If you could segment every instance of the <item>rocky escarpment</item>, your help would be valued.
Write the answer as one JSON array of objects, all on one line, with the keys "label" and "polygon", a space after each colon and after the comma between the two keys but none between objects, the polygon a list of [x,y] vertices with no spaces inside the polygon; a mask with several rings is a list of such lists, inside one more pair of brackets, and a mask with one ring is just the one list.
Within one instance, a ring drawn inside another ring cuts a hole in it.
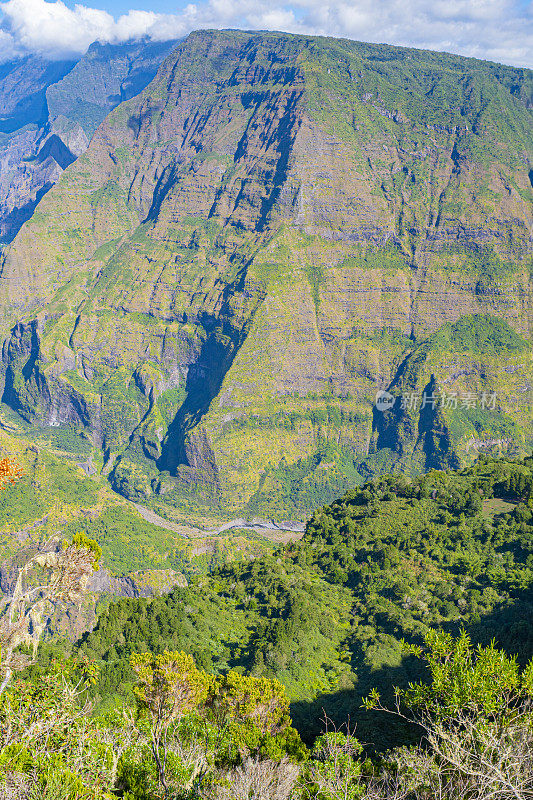
[{"label": "rocky escarpment", "polygon": [[[468,442],[507,442],[519,450],[533,442],[530,387],[533,383],[531,352],[532,185],[533,141],[530,73],[447,55],[309,37],[232,32],[197,32],[179,45],[144,92],[117,107],[99,127],[86,153],[68,168],[5,253],[2,266],[6,338],[3,350],[3,401],[41,425],[82,425],[105,455],[105,471],[119,492],[161,507],[213,504],[231,515],[244,508],[252,514],[294,516],[330,498],[363,475],[386,469],[416,470],[453,465],[471,453]],[[439,394],[444,390],[458,397],[458,408],[402,408],[403,394]],[[494,408],[463,406],[462,396],[497,391]],[[398,402],[383,416],[374,409],[375,393],[387,388]]]},{"label": "rocky escarpment", "polygon": [[39,57],[30,56],[2,65],[0,72],[2,86],[0,90],[0,244],[11,241],[25,221],[30,218],[40,200],[57,181],[65,168],[84,152],[94,131],[108,112],[122,101],[137,94],[150,82],[160,64],[172,47],[174,43],[142,43],[119,45],[93,44],[79,61],[48,62]]},{"label": "rocky escarpment", "polygon": [[[45,636],[60,636],[75,640],[94,627],[97,619],[96,608],[103,597],[125,597],[132,598],[157,596],[168,592],[177,586],[185,587],[188,583],[183,575],[170,569],[133,573],[127,576],[113,576],[106,568],[101,568],[90,577],[83,600],[75,605],[70,603],[65,607],[58,603],[56,607],[50,607],[50,616],[44,620]],[[19,573],[20,563],[16,566],[4,562],[0,567],[0,593],[10,599]],[[20,562],[20,557],[14,560]]]}]

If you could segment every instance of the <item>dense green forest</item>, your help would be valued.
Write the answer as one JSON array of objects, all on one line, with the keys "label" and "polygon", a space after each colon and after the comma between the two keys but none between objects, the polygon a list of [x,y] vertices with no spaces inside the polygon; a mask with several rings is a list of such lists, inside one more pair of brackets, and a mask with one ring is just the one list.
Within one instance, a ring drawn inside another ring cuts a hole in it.
[{"label": "dense green forest", "polygon": [[[517,689],[528,678],[533,645],[533,457],[518,460],[481,456],[473,466],[459,471],[435,471],[411,480],[402,475],[386,475],[353,489],[331,505],[317,510],[309,521],[303,539],[253,560],[216,567],[211,574],[192,576],[188,586],[161,597],[117,600],[103,610],[94,629],[72,645],[50,641],[41,645],[36,662],[22,671],[17,692],[49,682],[63,664],[91,675],[85,692],[95,720],[115,719],[120,708],[149,708],[146,696],[139,707],[143,679],[152,691],[177,679],[167,659],[185,659],[205,690],[194,713],[195,725],[220,725],[232,735],[213,746],[212,758],[219,768],[244,769],[245,755],[278,764],[336,758],[330,747],[339,746],[351,765],[357,764],[357,792],[346,797],[366,797],[359,782],[401,746],[418,753],[421,725],[413,714],[385,714],[382,709],[400,701],[412,710],[432,698],[431,717],[445,690],[442,668],[456,660],[463,670],[487,669],[494,678],[494,661]],[[247,733],[216,716],[218,692],[236,692],[239,685],[247,700],[224,699],[226,711],[254,697],[274,692],[285,723]],[[157,761],[150,791],[128,753],[120,764],[129,773],[130,800],[151,800],[158,797],[208,797],[203,794],[158,794]],[[465,692],[457,667],[452,681],[454,702]],[[190,745],[192,733],[184,733],[182,717],[173,727]],[[329,755],[317,757],[317,747],[329,748]],[[230,737],[252,737],[245,746]],[[378,796],[423,798],[424,794]],[[338,795],[314,792],[320,800]],[[234,794],[227,798],[257,796]]]},{"label": "dense green forest", "polygon": [[118,600],[103,611],[94,630],[74,646],[73,653],[99,663],[101,672],[94,692],[102,708],[114,703],[117,696],[130,697],[134,678],[129,662],[132,652],[187,650],[201,667],[219,675],[230,669],[281,680],[291,698],[293,719],[307,741],[318,732],[322,708],[338,723],[349,717],[357,722],[366,742],[379,749],[392,745],[397,732],[361,710],[361,700],[375,685],[383,691],[422,676],[416,659],[404,656],[402,639],[418,643],[432,626],[456,633],[464,625],[476,640],[486,644],[493,638],[525,663],[532,653],[533,633],[533,560],[532,515],[533,457],[520,461],[481,457],[473,466],[462,471],[434,472],[413,480],[401,476],[385,476],[350,491],[331,506],[317,510],[308,523],[304,538],[264,557],[220,567],[210,575],[193,577],[187,588],[178,588],[162,598]]},{"label": "dense green forest", "polygon": [[278,680],[242,675],[233,670],[217,677],[199,668],[190,654],[170,651],[134,654],[128,662],[135,677],[134,702],[103,714],[90,713],[89,691],[98,674],[94,664],[72,661],[55,662],[45,674],[14,682],[0,701],[0,782],[5,798],[21,800],[207,800],[464,800],[528,800],[533,783],[532,730],[533,660],[522,672],[517,662],[492,645],[475,648],[465,632],[458,637],[435,631],[428,633],[422,645],[408,648],[426,666],[426,680],[394,691],[394,702],[387,708],[376,689],[365,700],[365,706],[403,721],[416,732],[412,746],[390,750],[378,759],[369,759],[349,722],[339,728],[324,714],[322,731],[307,748],[291,724],[289,699]]}]

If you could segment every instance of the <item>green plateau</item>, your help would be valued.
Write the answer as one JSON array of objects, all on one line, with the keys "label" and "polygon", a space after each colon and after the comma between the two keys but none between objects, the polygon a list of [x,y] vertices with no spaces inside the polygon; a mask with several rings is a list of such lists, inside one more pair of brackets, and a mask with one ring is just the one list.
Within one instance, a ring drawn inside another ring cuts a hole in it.
[{"label": "green plateau", "polygon": [[18,571],[28,559],[52,540],[69,541],[75,534],[82,533],[97,541],[102,550],[100,568],[90,581],[83,599],[77,606],[56,607],[46,625],[46,637],[66,637],[73,640],[95,625],[98,613],[117,597],[155,596],[168,592],[176,585],[185,586],[194,576],[206,574],[218,566],[242,559],[247,560],[274,551],[279,544],[302,534],[295,532],[248,528],[244,525],[225,530],[215,529],[215,520],[203,518],[203,528],[194,527],[185,520],[180,524],[173,524],[116,494],[91,460],[91,445],[83,435],[71,433],[68,428],[37,428],[29,425],[31,436],[21,427],[16,429],[1,416],[0,457],[16,460],[22,469],[22,476],[13,484],[7,484],[0,494],[0,590],[8,598],[12,593]]}]

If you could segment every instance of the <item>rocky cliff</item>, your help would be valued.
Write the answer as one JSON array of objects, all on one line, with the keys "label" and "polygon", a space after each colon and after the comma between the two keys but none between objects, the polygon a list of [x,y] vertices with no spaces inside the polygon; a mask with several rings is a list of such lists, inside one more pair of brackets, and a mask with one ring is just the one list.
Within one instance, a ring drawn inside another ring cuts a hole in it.
[{"label": "rocky cliff", "polygon": [[[533,444],[531,351],[533,238],[533,73],[444,54],[279,33],[194,32],[169,55],[148,87],[110,113],[97,130],[87,151],[67,168],[3,255],[1,279],[4,307],[3,400],[27,420],[41,425],[82,427],[105,456],[105,470],[117,491],[161,509],[212,507],[233,515],[237,510],[298,516],[366,475],[386,469],[418,470],[451,466],[485,448],[524,449]],[[393,405],[381,412],[373,405],[377,390],[389,390]],[[435,399],[446,393],[447,403],[422,401],[423,393]]]},{"label": "rocky cliff", "polygon": [[85,151],[93,133],[109,111],[122,101],[135,95],[149,83],[161,62],[175,43],[136,42],[119,45],[93,44],[79,61],[50,62],[34,55],[18,59],[0,66],[0,244],[11,241],[25,221],[30,217],[39,201],[59,178],[63,170]]}]

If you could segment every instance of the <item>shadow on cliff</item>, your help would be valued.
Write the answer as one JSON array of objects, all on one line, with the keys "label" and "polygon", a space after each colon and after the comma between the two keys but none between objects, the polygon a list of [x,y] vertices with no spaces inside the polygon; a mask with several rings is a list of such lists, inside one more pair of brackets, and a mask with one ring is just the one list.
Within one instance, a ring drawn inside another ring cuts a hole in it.
[{"label": "shadow on cliff", "polygon": [[35,198],[29,200],[24,204],[16,207],[2,218],[0,225],[0,236],[3,244],[7,244],[11,243],[24,223],[30,219],[40,201],[51,188],[54,184],[50,182],[46,182],[36,193]]},{"label": "shadow on cliff", "polygon": [[157,462],[158,468],[174,474],[180,465],[193,466],[187,453],[186,440],[187,434],[195,428],[208,411],[212,401],[219,392],[225,375],[231,366],[239,347],[238,337],[222,337],[219,329],[215,327],[216,321],[211,318],[203,320],[203,325],[208,331],[207,338],[201,348],[197,362],[189,367],[186,383],[186,398],[169,427],[163,445],[161,455]]},{"label": "shadow on cliff", "polygon": [[248,292],[248,298],[251,302],[246,313],[239,318],[230,308],[230,300],[237,292],[246,295],[245,279],[246,273],[244,268],[237,281],[224,289],[220,316],[202,315],[199,321],[206,333],[206,338],[201,346],[198,358],[189,368],[186,383],[186,398],[169,427],[162,446],[161,456],[156,462],[159,469],[175,475],[180,465],[196,467],[188,447],[188,436],[207,413],[212,402],[219,393],[226,374],[230,368],[251,327],[257,309],[264,299],[264,291]]},{"label": "shadow on cliff", "polygon": [[[438,403],[440,394],[435,375],[431,375],[429,382],[417,391],[416,382],[411,378],[404,381],[404,375],[408,366],[409,355],[402,363],[394,380],[386,390],[395,396],[391,407],[383,410],[373,406],[372,438],[369,456],[376,456],[380,451],[391,450],[392,460],[414,469],[417,472],[433,469],[458,469],[460,464],[445,417]],[[414,405],[410,408],[411,396],[414,396]]]},{"label": "shadow on cliff", "polygon": [[269,216],[286,182],[290,164],[290,157],[297,134],[301,124],[301,119],[296,111],[303,92],[292,92],[283,115],[274,134],[264,141],[266,150],[273,145],[279,154],[273,175],[269,195],[262,200],[260,216],[257,225],[257,230],[262,231],[266,228]]}]

